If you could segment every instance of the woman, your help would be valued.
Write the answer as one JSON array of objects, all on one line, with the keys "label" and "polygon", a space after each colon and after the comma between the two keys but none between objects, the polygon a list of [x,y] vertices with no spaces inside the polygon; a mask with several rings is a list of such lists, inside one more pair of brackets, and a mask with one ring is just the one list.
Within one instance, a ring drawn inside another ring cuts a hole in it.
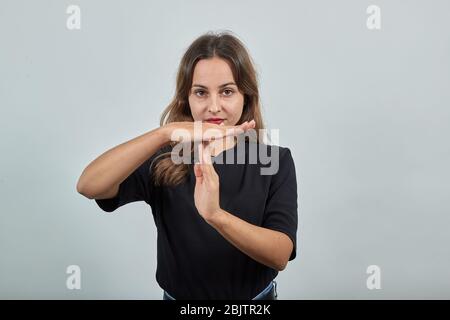
[{"label": "woman", "polygon": [[[230,33],[207,33],[196,39],[189,47],[182,58],[177,75],[176,92],[173,100],[162,114],[160,127],[110,149],[89,164],[82,173],[77,185],[78,192],[90,199],[94,199],[102,210],[110,212],[130,202],[143,201],[150,205],[158,231],[157,246],[157,282],[163,290],[163,299],[276,299],[276,276],[296,254],[297,210],[297,187],[294,163],[289,148],[265,145],[257,135],[249,138],[248,133],[263,129],[256,73],[250,57],[242,42]],[[261,161],[260,154],[267,154],[277,166],[275,172],[263,175],[263,169],[267,169],[267,162]],[[191,146],[181,151],[184,161],[177,161],[175,148]],[[252,163],[248,160],[256,154],[257,149],[257,160]]]}]

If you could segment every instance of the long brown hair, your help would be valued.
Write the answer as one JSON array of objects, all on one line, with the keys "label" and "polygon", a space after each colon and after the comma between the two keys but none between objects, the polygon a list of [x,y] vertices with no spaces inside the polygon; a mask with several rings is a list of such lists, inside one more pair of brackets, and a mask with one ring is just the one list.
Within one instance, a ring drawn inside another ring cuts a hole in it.
[{"label": "long brown hair", "polygon": [[[227,61],[232,71],[235,82],[239,90],[244,96],[244,102],[243,111],[241,117],[236,125],[254,119],[256,123],[254,129],[257,132],[264,127],[261,111],[257,74],[252,60],[244,44],[235,36],[231,32],[227,31],[216,33],[210,31],[197,38],[188,48],[181,60],[177,73],[175,94],[170,104],[166,107],[161,116],[160,123],[160,127],[172,122],[187,121],[194,121],[191,112],[188,99],[192,84],[194,70],[198,61],[215,57],[221,58]],[[155,161],[155,166],[153,171],[155,184],[160,185],[174,186],[184,181],[186,176],[189,171],[190,165],[182,163],[178,164],[173,163],[170,157],[171,151],[162,154],[156,157],[159,161]],[[172,142],[169,144],[173,147],[177,142]],[[255,137],[259,141],[259,133]]]}]

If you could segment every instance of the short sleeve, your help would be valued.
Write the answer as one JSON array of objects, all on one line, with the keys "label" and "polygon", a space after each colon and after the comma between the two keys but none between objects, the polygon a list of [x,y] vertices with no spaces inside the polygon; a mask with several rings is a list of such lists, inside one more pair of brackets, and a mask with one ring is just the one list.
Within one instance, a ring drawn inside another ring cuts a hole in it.
[{"label": "short sleeve", "polygon": [[95,201],[102,210],[106,212],[113,212],[118,208],[128,203],[138,201],[144,201],[148,204],[151,205],[154,196],[152,195],[154,187],[152,177],[152,163],[158,153],[153,155],[142,164],[123,181],[119,186],[118,194],[114,198],[104,199],[95,199]]},{"label": "short sleeve", "polygon": [[289,259],[292,260],[296,257],[297,245],[296,237],[298,224],[297,184],[295,167],[293,159],[289,148],[284,148],[280,147],[279,156],[279,165],[278,172],[273,175],[270,186],[269,193],[266,204],[262,226],[267,228],[285,233],[293,242],[293,250]]}]

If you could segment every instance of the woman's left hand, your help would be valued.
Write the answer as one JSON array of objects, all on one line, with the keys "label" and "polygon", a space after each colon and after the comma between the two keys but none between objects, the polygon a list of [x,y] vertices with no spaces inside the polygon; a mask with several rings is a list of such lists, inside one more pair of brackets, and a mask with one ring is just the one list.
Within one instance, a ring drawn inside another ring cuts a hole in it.
[{"label": "woman's left hand", "polygon": [[194,165],[194,172],[196,177],[196,181],[194,193],[195,206],[202,217],[208,222],[217,215],[218,215],[220,210],[219,195],[219,177],[212,164],[210,151],[209,149],[208,142],[199,143],[199,155],[200,163]]}]

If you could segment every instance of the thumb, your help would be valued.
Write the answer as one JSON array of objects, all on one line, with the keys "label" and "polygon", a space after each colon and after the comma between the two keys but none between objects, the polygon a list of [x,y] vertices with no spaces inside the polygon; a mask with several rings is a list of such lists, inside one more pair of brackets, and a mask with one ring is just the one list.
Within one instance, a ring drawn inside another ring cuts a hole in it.
[{"label": "thumb", "polygon": [[196,163],[195,165],[194,163],[194,173],[196,177],[196,182],[200,182],[200,184],[203,180],[203,172],[200,164]]}]

